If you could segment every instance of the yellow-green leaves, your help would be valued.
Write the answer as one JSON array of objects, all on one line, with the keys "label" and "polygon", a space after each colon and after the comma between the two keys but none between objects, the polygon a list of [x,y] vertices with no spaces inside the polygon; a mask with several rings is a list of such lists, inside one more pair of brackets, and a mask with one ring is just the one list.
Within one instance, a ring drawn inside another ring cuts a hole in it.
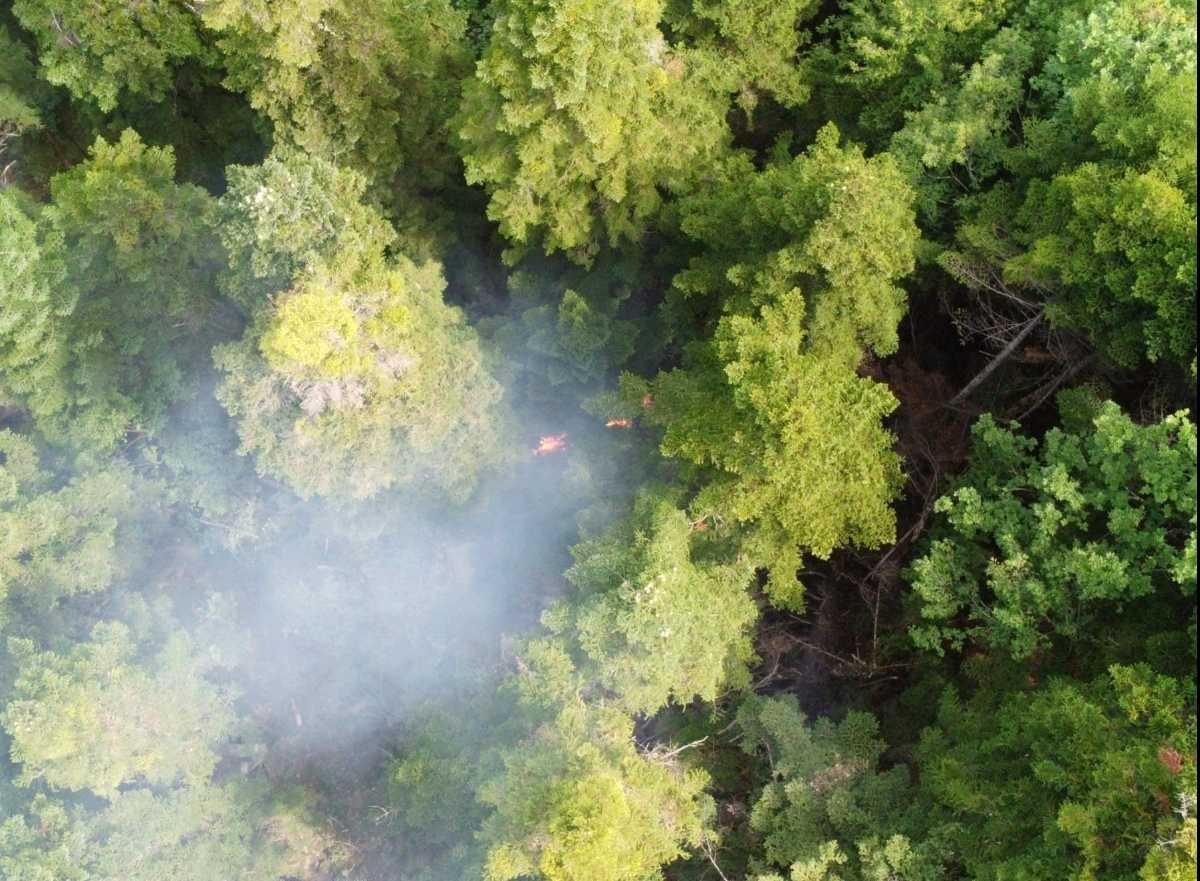
[{"label": "yellow-green leaves", "polygon": [[839,146],[837,129],[828,126],[805,155],[758,171],[741,160],[726,165],[720,185],[682,201],[682,230],[700,245],[699,253],[673,281],[679,312],[699,303],[717,317],[711,338],[687,346],[683,367],[663,373],[649,383],[623,379],[624,413],[642,413],[643,422],[663,428],[661,452],[702,467],[700,489],[692,504],[693,513],[741,530],[744,551],[755,564],[772,569],[769,591],[776,603],[797,608],[803,593],[794,576],[804,553],[824,557],[843,545],[876,547],[894,538],[894,518],[889,505],[901,487],[900,463],[883,422],[898,404],[887,388],[856,372],[866,346],[882,354],[895,351],[897,326],[907,302],[896,281],[913,268],[917,234],[911,206],[912,193],[888,156],[866,159],[858,148]]},{"label": "yellow-green leaves", "polygon": [[574,626],[581,647],[590,660],[585,672],[613,694],[616,702],[632,714],[653,714],[671,702],[684,706],[695,699],[712,701],[725,691],[748,685],[748,667],[754,658],[750,632],[759,612],[748,591],[754,571],[747,561],[726,565],[694,560],[690,545],[694,530],[686,515],[655,490],[647,489],[640,495],[633,513],[604,536],[580,544],[572,550],[577,562],[566,574],[581,593],[573,604]]},{"label": "yellow-green leaves", "polygon": [[547,252],[562,250],[580,262],[589,262],[600,246],[637,238],[662,201],[658,188],[676,185],[695,171],[694,164],[710,157],[725,139],[723,95],[708,100],[658,30],[662,0],[507,0],[500,6],[490,41],[472,79],[466,83],[462,106],[455,122],[470,183],[482,183],[490,193],[489,216],[516,247],[541,241]]},{"label": "yellow-green leaves", "polygon": [[231,190],[222,201],[222,233],[233,259],[222,284],[256,317],[240,342],[218,347],[213,357],[226,376],[216,395],[237,422],[242,451],[254,454],[259,472],[285,479],[299,494],[365,498],[397,485],[417,485],[462,501],[473,488],[480,473],[498,459],[501,427],[500,388],[491,376],[477,337],[461,312],[441,300],[445,284],[440,264],[387,255],[396,235],[378,211],[362,203],[365,178],[318,158],[286,151],[270,156],[262,167],[234,169]]},{"label": "yellow-green leaves", "polygon": [[459,501],[469,494],[481,471],[497,460],[501,417],[499,387],[491,377],[476,336],[457,309],[442,303],[443,279],[438,264],[419,266],[404,258],[360,269],[351,261],[340,270],[323,263],[309,268],[294,289],[278,297],[274,310],[264,310],[241,342],[221,347],[214,353],[218,366],[228,374],[217,395],[237,423],[243,451],[255,454],[259,470],[285,479],[298,493],[364,498],[396,485],[424,484]]},{"label": "yellow-green leaves", "polygon": [[260,342],[260,349],[271,364],[302,371],[307,370],[335,379],[362,372],[368,368],[357,338],[362,327],[350,304],[335,291],[318,283],[299,290],[287,297],[278,309],[273,323]]},{"label": "yellow-green leaves", "polygon": [[632,723],[616,710],[571,702],[554,718],[503,755],[504,772],[481,789],[480,799],[495,808],[479,835],[487,851],[485,881],[511,881],[528,876],[549,881],[640,881],[657,876],[661,865],[682,856],[684,846],[695,846],[701,840],[705,774],[680,768],[675,760],[639,753],[632,739]]},{"label": "yellow-green leaves", "polygon": [[454,112],[459,80],[468,70],[469,57],[464,36],[466,17],[447,0],[341,2],[337,0],[294,0],[266,3],[255,0],[219,0],[203,5],[202,20],[215,31],[226,67],[226,85],[246,93],[252,105],[272,121],[278,142],[366,173],[381,195],[395,196],[391,189],[400,174],[408,191],[427,186],[436,179],[443,183],[457,171],[446,142],[445,120]]}]

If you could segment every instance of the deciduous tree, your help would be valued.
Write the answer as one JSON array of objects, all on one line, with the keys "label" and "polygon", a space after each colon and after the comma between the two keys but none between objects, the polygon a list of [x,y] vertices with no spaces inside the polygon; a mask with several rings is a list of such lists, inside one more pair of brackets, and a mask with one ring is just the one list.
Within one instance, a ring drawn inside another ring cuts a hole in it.
[{"label": "deciduous tree", "polygon": [[1100,617],[1161,591],[1173,590],[1194,596],[1196,581],[1196,425],[1182,412],[1151,426],[1138,426],[1112,402],[1098,408],[1091,424],[1068,431],[1053,428],[1040,443],[985,416],[976,424],[972,465],[955,490],[936,502],[940,520],[928,551],[913,565],[913,586],[920,601],[923,624],[912,631],[920,645],[939,651],[977,641],[1024,658],[1059,638],[1086,642],[1097,637]]}]

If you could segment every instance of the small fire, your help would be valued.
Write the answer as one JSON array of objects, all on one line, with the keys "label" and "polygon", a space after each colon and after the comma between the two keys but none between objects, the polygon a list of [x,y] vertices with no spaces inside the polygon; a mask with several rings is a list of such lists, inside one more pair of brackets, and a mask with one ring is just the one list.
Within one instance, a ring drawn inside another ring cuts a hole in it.
[{"label": "small fire", "polygon": [[532,450],[533,456],[543,456],[558,452],[566,448],[568,435],[567,433],[561,433],[556,435],[544,436],[539,439],[538,446]]},{"label": "small fire", "polygon": [[646,393],[641,400],[641,405],[643,409],[650,409],[654,406],[655,400],[652,394]]},{"label": "small fire", "polygon": [[607,428],[618,428],[627,429],[633,426],[632,420],[627,418],[614,418],[608,420],[605,424]]}]

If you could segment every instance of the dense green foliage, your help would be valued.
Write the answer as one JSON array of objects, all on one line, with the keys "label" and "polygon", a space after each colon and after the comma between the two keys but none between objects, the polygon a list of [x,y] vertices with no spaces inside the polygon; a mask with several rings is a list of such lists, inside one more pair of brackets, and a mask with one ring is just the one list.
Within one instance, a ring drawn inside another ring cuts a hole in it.
[{"label": "dense green foliage", "polygon": [[14,0],[0,10],[0,878],[38,881],[1186,881],[1197,868],[1196,8],[1193,0],[142,0]]},{"label": "dense green foliage", "polygon": [[658,27],[662,12],[662,0],[627,0],[614,4],[585,0],[507,0],[498,4],[493,30],[474,77],[467,81],[457,121],[468,182],[485,184],[490,191],[489,216],[515,245],[542,239],[547,251],[565,250],[587,261],[600,245],[639,237],[661,204],[660,186],[685,187],[689,172],[700,166],[723,145],[722,102],[690,75],[687,59],[667,43]]},{"label": "dense green foliage", "polygon": [[914,632],[918,643],[937,649],[943,639],[960,649],[967,640],[978,640],[1021,657],[1045,647],[1054,636],[1080,641],[1096,638],[1101,609],[1123,609],[1138,600],[1168,591],[1173,583],[1191,597],[1196,590],[1196,431],[1182,412],[1151,426],[1139,427],[1110,402],[1096,413],[1094,424],[1078,434],[1052,429],[1035,457],[1036,442],[1002,428],[986,415],[975,425],[976,443],[971,467],[955,492],[940,499],[935,509],[945,516],[950,536],[935,539],[928,553],[914,564],[913,586],[922,603],[922,617],[938,623]]},{"label": "dense green foliage", "polygon": [[213,278],[221,254],[206,221],[215,207],[212,197],[196,186],[176,184],[171,149],[148,147],[129,129],[114,144],[98,138],[87,160],[52,178],[50,204],[40,207],[7,190],[0,199],[5,270],[0,296],[3,307],[0,347],[6,389],[23,401],[48,437],[104,449],[115,446],[129,430],[154,430],[168,405],[183,393],[186,356],[212,310]]}]

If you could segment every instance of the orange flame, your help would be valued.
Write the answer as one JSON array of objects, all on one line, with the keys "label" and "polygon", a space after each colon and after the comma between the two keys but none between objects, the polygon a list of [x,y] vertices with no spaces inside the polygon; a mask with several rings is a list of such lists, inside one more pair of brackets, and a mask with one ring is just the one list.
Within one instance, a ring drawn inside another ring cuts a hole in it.
[{"label": "orange flame", "polygon": [[607,428],[619,428],[626,429],[632,427],[632,420],[627,418],[614,418],[608,420],[605,424]]},{"label": "orange flame", "polygon": [[562,433],[557,435],[544,436],[539,439],[538,446],[532,450],[533,456],[541,456],[548,455],[563,450],[567,445],[568,433]]}]

